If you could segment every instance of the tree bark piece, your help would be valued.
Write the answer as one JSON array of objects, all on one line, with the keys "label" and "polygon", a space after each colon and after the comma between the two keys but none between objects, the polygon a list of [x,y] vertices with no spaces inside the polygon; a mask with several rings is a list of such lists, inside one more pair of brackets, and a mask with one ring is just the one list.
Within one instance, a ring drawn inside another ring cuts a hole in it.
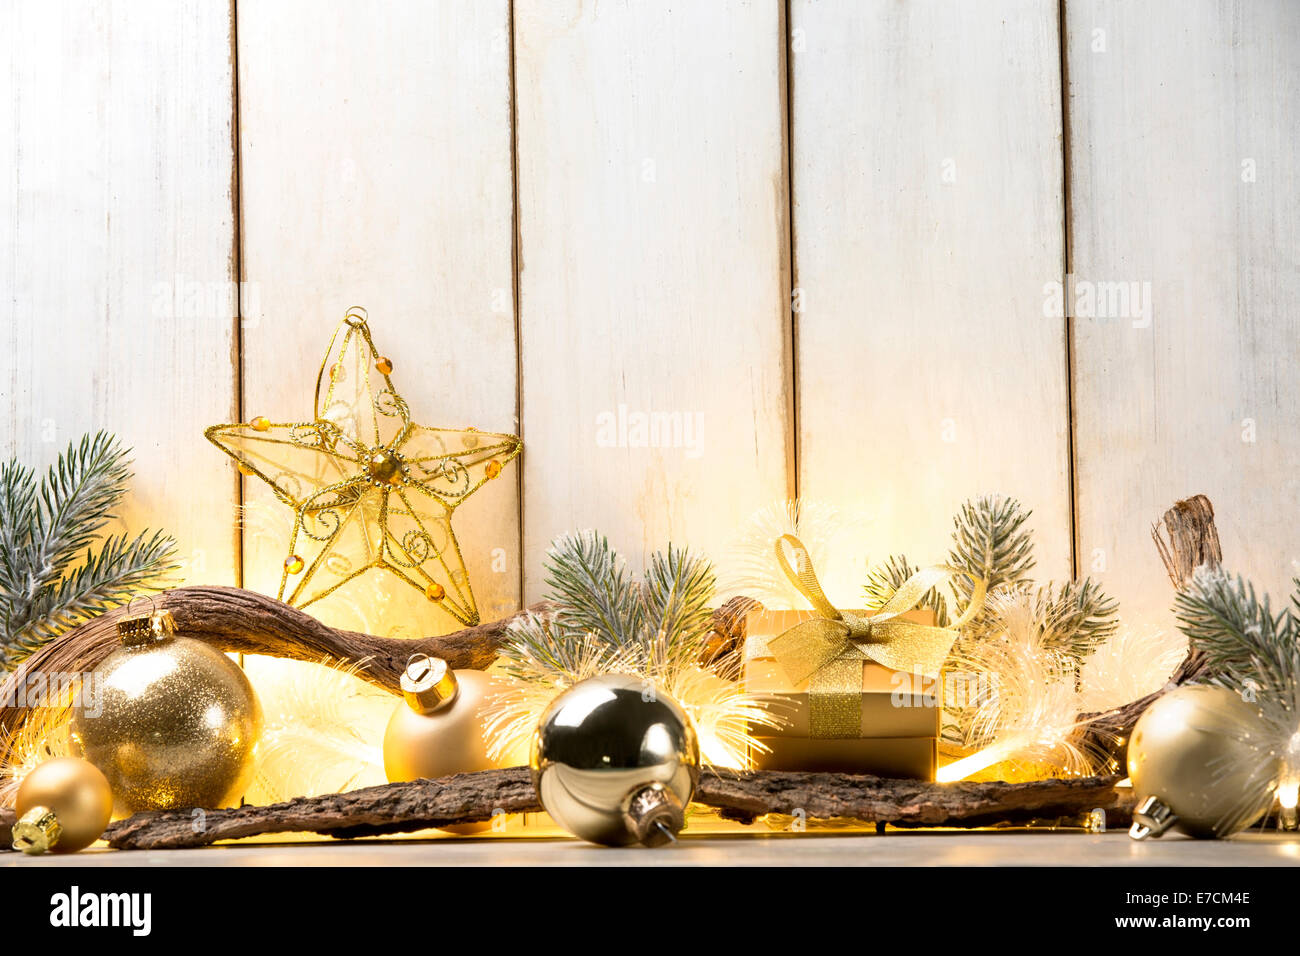
[{"label": "tree bark piece", "polygon": [[[1171,581],[1178,590],[1189,583],[1196,568],[1203,566],[1218,567],[1223,559],[1211,501],[1202,494],[1178,502],[1162,516],[1167,539],[1162,535],[1159,523],[1152,525],[1152,535]],[[1101,714],[1080,714],[1080,721],[1088,721],[1083,735],[1087,744],[1113,754],[1118,769],[1123,770],[1126,764],[1127,743],[1133,727],[1142,713],[1171,687],[1194,681],[1205,675],[1204,655],[1190,648],[1187,656],[1171,676],[1168,685],[1142,698]]]},{"label": "tree bark piece", "polygon": [[934,783],[832,773],[808,773],[773,771],[738,773],[719,771],[703,775],[694,800],[721,809],[726,817],[747,821],[765,813],[800,814],[816,819],[845,818],[904,827],[971,827],[1076,818],[1098,809],[1106,811],[1109,825],[1127,822],[1132,808],[1131,791],[1116,788],[1119,777],[1052,779],[1020,783],[984,782]]},{"label": "tree bark piece", "polygon": [[[847,818],[906,827],[941,826],[967,827],[1076,819],[1098,808],[1107,812],[1108,825],[1126,824],[1131,807],[1131,793],[1115,788],[1116,778],[1085,778],[1017,783],[973,783],[939,784],[840,774],[759,771],[746,773],[704,771],[694,800],[720,809],[726,817],[748,821],[766,813],[801,814],[809,818]],[[150,849],[196,847],[228,839],[283,832],[310,832],[342,838],[396,833],[491,819],[494,814],[540,811],[528,768],[514,768],[388,785],[258,807],[206,811],[198,818],[192,810],[142,813],[111,825],[104,837],[117,849]]]},{"label": "tree bark piece", "polygon": [[11,808],[0,808],[0,849],[10,849],[12,846],[12,827],[16,820],[16,814]]},{"label": "tree bark piece", "polygon": [[1152,536],[1172,582],[1177,590],[1185,587],[1197,567],[1204,565],[1216,567],[1222,563],[1222,551],[1215,524],[1212,504],[1205,495],[1196,495],[1191,498],[1179,501],[1163,517],[1168,542],[1162,536],[1159,523],[1152,525]]}]

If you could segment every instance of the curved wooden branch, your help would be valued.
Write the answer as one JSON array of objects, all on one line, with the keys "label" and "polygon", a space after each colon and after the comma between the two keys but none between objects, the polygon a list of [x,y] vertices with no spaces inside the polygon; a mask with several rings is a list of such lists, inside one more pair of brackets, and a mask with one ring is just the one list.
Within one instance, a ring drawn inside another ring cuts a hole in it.
[{"label": "curved wooden branch", "polygon": [[[1131,791],[1115,788],[1116,778],[1084,778],[1016,783],[973,783],[939,784],[839,774],[756,771],[745,773],[705,771],[695,795],[696,802],[720,809],[724,816],[748,822],[765,813],[799,815],[813,819],[847,818],[902,827],[976,826],[1080,819],[1095,809],[1105,810],[1108,826],[1126,825],[1131,811]],[[158,849],[202,846],[221,840],[284,832],[311,832],[342,838],[404,832],[491,819],[495,813],[540,812],[528,769],[519,767],[373,787],[346,793],[299,799],[269,806],[207,811],[199,818],[191,810],[142,813],[113,824],[104,836],[116,849]]]},{"label": "curved wooden branch", "polygon": [[[495,660],[509,624],[526,613],[548,614],[554,607],[545,601],[513,616],[439,636],[416,639],[388,638],[333,628],[280,601],[251,591],[228,587],[198,586],[172,589],[157,599],[157,606],[171,611],[179,633],[205,642],[221,651],[272,656],[314,662],[327,658],[339,663],[359,666],[358,676],[395,694],[400,694],[399,678],[411,654],[424,653],[446,659],[453,668],[485,668]],[[5,739],[0,745],[0,758],[7,750],[7,742],[25,721],[28,708],[20,705],[27,695],[17,693],[37,674],[79,674],[91,671],[119,646],[115,623],[128,612],[120,607],[84,623],[38,651],[0,685],[0,725]],[[142,611],[138,601],[134,613]]]}]

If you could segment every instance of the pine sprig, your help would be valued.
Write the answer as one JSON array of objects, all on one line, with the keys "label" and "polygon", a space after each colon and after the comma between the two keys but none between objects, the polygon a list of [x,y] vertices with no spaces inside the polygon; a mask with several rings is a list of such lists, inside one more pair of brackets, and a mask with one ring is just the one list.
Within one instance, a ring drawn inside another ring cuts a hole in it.
[{"label": "pine sprig", "polygon": [[166,574],[175,568],[175,541],[160,532],[144,532],[134,538],[113,535],[99,545],[102,529],[124,497],[131,474],[126,451],[109,435],[102,432],[69,446],[38,485],[33,471],[12,460],[0,468],[0,665],[9,670],[66,629],[128,600],[137,591],[160,585]]},{"label": "pine sprig", "polygon": [[622,559],[610,546],[606,538],[592,531],[584,531],[557,539],[548,552],[546,584],[551,588],[551,598],[563,607],[566,623],[579,630],[593,632],[608,642],[619,645],[627,644],[636,638],[640,630],[642,610],[639,591],[627,575]]},{"label": "pine sprig", "polygon": [[549,598],[560,607],[551,621],[533,620],[511,628],[512,639],[502,651],[506,671],[522,679],[554,682],[561,675],[590,671],[598,661],[619,660],[653,668],[666,668],[699,656],[702,638],[710,629],[716,577],[709,561],[690,555],[687,549],[672,547],[653,555],[641,580],[627,573],[624,562],[603,536],[589,530],[557,539],[548,552],[546,570]]},{"label": "pine sprig", "polygon": [[674,548],[670,543],[667,552],[657,552],[652,556],[641,592],[644,624],[647,636],[662,642],[662,651],[669,658],[700,655],[696,639],[710,628],[712,612],[709,606],[715,591],[715,577],[711,564],[705,559],[690,556],[685,548]]},{"label": "pine sprig", "polygon": [[1277,697],[1290,696],[1300,675],[1300,625],[1294,612],[1286,608],[1274,615],[1267,595],[1257,596],[1252,584],[1217,568],[1202,567],[1195,571],[1191,583],[1176,596],[1174,610],[1181,629],[1193,647],[1204,654],[1213,681],[1240,691],[1249,681],[1263,688],[1266,694]]},{"label": "pine sprig", "polygon": [[1079,581],[1069,581],[1055,588],[1050,583],[1036,592],[1037,615],[1042,624],[1042,646],[1046,649],[1066,654],[1081,662],[1117,631],[1119,626],[1118,601],[1110,597],[1091,579],[1086,578]]},{"label": "pine sprig", "polygon": [[[884,564],[877,566],[870,571],[864,588],[866,609],[877,610],[885,605],[894,595],[906,580],[918,571],[918,567],[912,565],[904,555],[891,555]],[[949,619],[947,598],[936,586],[930,589],[918,603],[918,607],[928,608],[934,611],[936,626],[948,627]]]},{"label": "pine sprig", "polygon": [[[1032,512],[1025,510],[1016,499],[997,496],[986,496],[964,503],[954,520],[953,545],[949,555],[949,564],[986,582],[989,592],[1006,585],[1014,586],[1027,581],[1034,564],[1032,534],[1024,525]],[[958,577],[955,588],[968,600],[974,586],[966,577]]]}]

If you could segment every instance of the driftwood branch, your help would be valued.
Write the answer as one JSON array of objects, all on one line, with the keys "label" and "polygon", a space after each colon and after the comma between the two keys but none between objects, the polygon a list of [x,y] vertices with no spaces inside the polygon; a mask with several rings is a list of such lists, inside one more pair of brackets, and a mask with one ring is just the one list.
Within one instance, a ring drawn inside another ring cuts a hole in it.
[{"label": "driftwood branch", "polygon": [[11,808],[0,808],[0,849],[7,849],[12,847],[12,827],[16,820],[16,814]]},{"label": "driftwood branch", "polygon": [[[1211,502],[1202,494],[1176,503],[1163,517],[1165,536],[1158,524],[1152,526],[1152,536],[1172,582],[1177,589],[1185,588],[1197,566],[1218,567],[1223,560]],[[1087,722],[1084,739],[1092,746],[1114,754],[1121,768],[1125,766],[1127,742],[1134,725],[1143,712],[1170,687],[1195,680],[1203,675],[1205,667],[1203,654],[1190,648],[1188,655],[1171,676],[1167,686],[1140,699],[1101,714],[1082,714],[1079,719]]]},{"label": "driftwood branch", "polygon": [[[938,784],[839,774],[776,772],[704,772],[694,800],[721,810],[724,816],[749,822],[764,813],[799,814],[812,819],[846,818],[905,827],[940,826],[964,827],[1078,819],[1096,809],[1106,811],[1109,825],[1126,824],[1131,808],[1131,791],[1115,788],[1116,778],[1086,778],[1015,783],[972,783]],[[342,838],[397,833],[491,819],[495,814],[541,811],[527,768],[511,768],[382,786],[258,807],[206,811],[198,818],[190,810],[141,813],[112,825],[104,836],[112,847],[120,849],[193,848],[218,841],[272,833],[309,832]]]},{"label": "driftwood branch", "polygon": [[[438,636],[415,639],[387,638],[330,627],[294,607],[255,592],[228,587],[198,586],[172,589],[157,599],[157,606],[171,611],[180,634],[195,638],[225,652],[264,655],[314,662],[328,658],[337,663],[359,666],[358,676],[395,694],[400,694],[399,678],[411,654],[424,653],[446,659],[453,668],[485,668],[495,660],[509,623],[528,612],[547,613],[552,605],[541,603],[511,617]],[[0,685],[0,725],[7,741],[27,719],[26,694],[18,691],[30,685],[29,675],[89,673],[117,648],[116,622],[128,612],[120,607],[84,623],[38,651]],[[142,612],[139,601],[134,613]]]}]

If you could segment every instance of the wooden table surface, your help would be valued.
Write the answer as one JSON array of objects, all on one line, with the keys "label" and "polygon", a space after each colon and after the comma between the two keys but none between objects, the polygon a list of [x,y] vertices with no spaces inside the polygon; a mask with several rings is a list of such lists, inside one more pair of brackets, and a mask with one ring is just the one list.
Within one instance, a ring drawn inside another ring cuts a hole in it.
[{"label": "wooden table surface", "polygon": [[786,833],[748,833],[684,836],[676,847],[657,851],[601,848],[563,838],[454,838],[227,844],[203,849],[120,852],[98,847],[70,856],[26,857],[17,853],[0,853],[0,867],[51,866],[405,866],[521,866],[654,865],[663,866],[917,865],[1144,866],[1288,866],[1300,863],[1300,835],[1252,832],[1229,841],[1200,841],[1175,835],[1139,844],[1120,831],[1097,834],[1075,831],[890,832],[884,834]]}]

